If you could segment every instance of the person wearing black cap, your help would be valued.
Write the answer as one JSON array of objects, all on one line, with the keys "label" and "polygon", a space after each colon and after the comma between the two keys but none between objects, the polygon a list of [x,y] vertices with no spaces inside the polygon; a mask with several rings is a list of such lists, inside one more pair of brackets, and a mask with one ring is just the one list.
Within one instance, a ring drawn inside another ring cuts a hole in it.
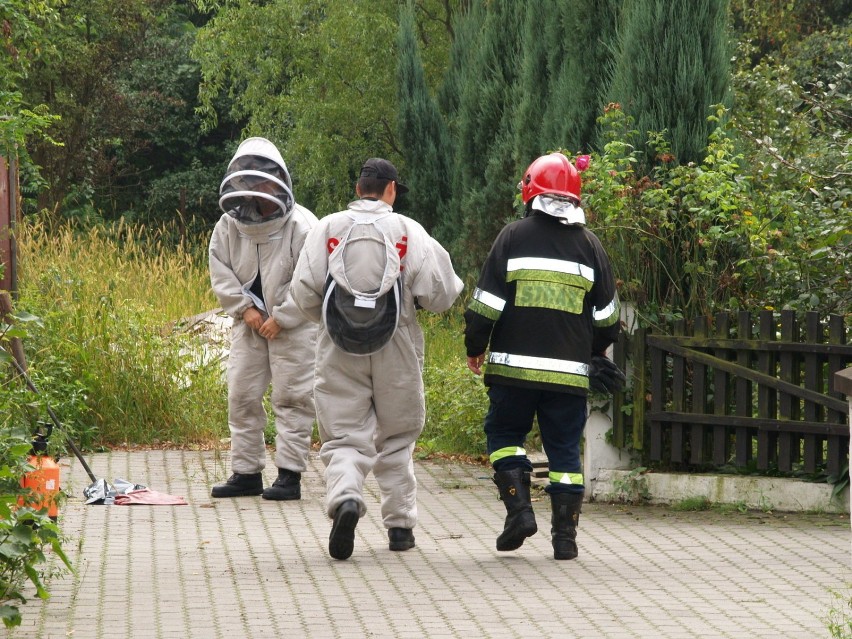
[{"label": "person wearing black cap", "polygon": [[363,164],[356,187],[357,198],[345,210],[322,218],[306,239],[291,284],[292,299],[307,318],[319,323],[314,393],[327,485],[326,512],[333,521],[329,539],[329,554],[336,559],[347,559],[353,553],[355,526],[367,510],[361,493],[367,473],[374,472],[381,494],[381,513],[388,535],[390,551],[405,551],[415,546],[413,530],[417,522],[416,484],[411,453],[425,423],[425,399],[422,375],[424,337],[416,317],[417,306],[437,313],[448,310],[463,288],[446,250],[413,219],[392,211],[397,195],[407,191],[391,161],[373,157]]}]

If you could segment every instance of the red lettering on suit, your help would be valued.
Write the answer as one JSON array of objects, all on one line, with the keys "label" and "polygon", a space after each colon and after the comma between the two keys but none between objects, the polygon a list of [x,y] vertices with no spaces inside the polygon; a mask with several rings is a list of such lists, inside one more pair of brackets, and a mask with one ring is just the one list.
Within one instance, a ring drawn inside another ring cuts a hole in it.
[{"label": "red lettering on suit", "polygon": [[[400,241],[395,244],[395,248],[397,249],[399,256],[401,262],[405,256],[407,252],[407,236],[403,235]],[[400,267],[400,271],[404,270],[404,266],[402,264]]]}]

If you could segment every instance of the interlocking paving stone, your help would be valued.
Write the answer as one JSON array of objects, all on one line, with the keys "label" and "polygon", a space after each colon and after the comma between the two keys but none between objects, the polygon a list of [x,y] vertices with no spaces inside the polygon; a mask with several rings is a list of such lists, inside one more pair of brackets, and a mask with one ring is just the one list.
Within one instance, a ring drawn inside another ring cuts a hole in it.
[{"label": "interlocking paving stone", "polygon": [[[833,592],[849,595],[852,581],[849,516],[769,513],[675,512],[667,508],[585,503],[580,519],[578,560],[557,562],[551,558],[549,497],[536,491],[534,504],[540,531],[515,552],[499,553],[493,547],[506,515],[486,467],[440,460],[416,462],[419,516],[414,550],[391,553],[381,520],[377,485],[371,476],[364,489],[369,512],[357,525],[354,555],[347,561],[332,560],[326,551],[331,521],[325,516],[323,466],[315,453],[303,478],[303,499],[295,502],[271,502],[258,497],[212,500],[209,487],[229,476],[227,455],[213,451],[151,450],[94,454],[87,460],[97,477],[127,479],[187,499],[188,506],[85,506],[81,490],[91,482],[76,459],[63,460],[63,485],[68,497],[59,519],[76,573],[46,579],[50,600],[31,599],[22,607],[23,625],[7,633],[11,639],[172,639],[403,637],[471,638],[476,637],[567,636],[587,638],[794,638],[827,636],[826,618],[832,608],[841,608]],[[267,485],[277,474],[270,454],[264,473]]]}]

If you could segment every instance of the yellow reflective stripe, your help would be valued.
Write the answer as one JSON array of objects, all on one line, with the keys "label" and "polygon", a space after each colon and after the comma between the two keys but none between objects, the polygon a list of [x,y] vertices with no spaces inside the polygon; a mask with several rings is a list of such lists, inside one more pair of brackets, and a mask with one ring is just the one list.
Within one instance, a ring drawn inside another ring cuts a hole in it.
[{"label": "yellow reflective stripe", "polygon": [[620,303],[616,295],[607,306],[601,309],[594,309],[593,316],[593,324],[596,326],[608,326],[614,324],[618,319],[620,312]]},{"label": "yellow reflective stripe", "polygon": [[526,270],[549,271],[553,272],[579,276],[591,282],[595,281],[594,269],[586,265],[573,261],[548,258],[530,257],[508,259],[507,265],[507,273]]},{"label": "yellow reflective stripe", "polygon": [[527,456],[524,447],[506,447],[493,452],[489,457],[489,460],[492,464],[497,461],[508,457],[517,456]]},{"label": "yellow reflective stripe", "polygon": [[551,483],[556,483],[576,485],[584,485],[584,476],[580,473],[571,473],[555,472],[551,471],[549,474],[549,479]]},{"label": "yellow reflective stripe", "polygon": [[501,315],[501,313],[475,299],[472,299],[468,306],[470,310],[483,316],[493,321],[497,321]]},{"label": "yellow reflective stripe", "polygon": [[583,375],[519,368],[493,363],[488,363],[485,370],[486,374],[493,375],[497,375],[509,378],[535,382],[540,382],[589,389],[588,377]]},{"label": "yellow reflective stripe", "polygon": [[579,275],[552,271],[529,269],[521,269],[507,273],[507,282],[516,281],[535,281],[550,282],[574,286],[588,292],[593,287],[593,282]]},{"label": "yellow reflective stripe", "polygon": [[552,309],[580,315],[583,310],[583,302],[586,294],[582,289],[569,285],[538,281],[518,281],[514,303],[518,307],[531,307]]},{"label": "yellow reflective stripe", "polygon": [[505,300],[494,295],[477,287],[468,306],[469,309],[485,317],[494,321],[498,320],[505,306]]}]

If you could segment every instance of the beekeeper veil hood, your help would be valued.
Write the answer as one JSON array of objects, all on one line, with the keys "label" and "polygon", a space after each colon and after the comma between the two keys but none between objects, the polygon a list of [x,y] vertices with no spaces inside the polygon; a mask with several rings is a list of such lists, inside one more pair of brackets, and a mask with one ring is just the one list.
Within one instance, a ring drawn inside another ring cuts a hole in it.
[{"label": "beekeeper veil hood", "polygon": [[292,182],[284,160],[275,145],[267,139],[259,137],[252,137],[242,141],[229,165],[219,191],[220,195],[219,204],[221,209],[243,223],[258,223],[286,216],[292,211],[295,203],[292,191]]},{"label": "beekeeper veil hood", "polygon": [[350,213],[352,224],[328,258],[329,269],[324,292],[323,309],[323,321],[330,338],[340,349],[355,355],[369,355],[382,349],[393,337],[399,322],[402,289],[400,256],[382,227],[382,221],[385,216],[359,215]]}]

